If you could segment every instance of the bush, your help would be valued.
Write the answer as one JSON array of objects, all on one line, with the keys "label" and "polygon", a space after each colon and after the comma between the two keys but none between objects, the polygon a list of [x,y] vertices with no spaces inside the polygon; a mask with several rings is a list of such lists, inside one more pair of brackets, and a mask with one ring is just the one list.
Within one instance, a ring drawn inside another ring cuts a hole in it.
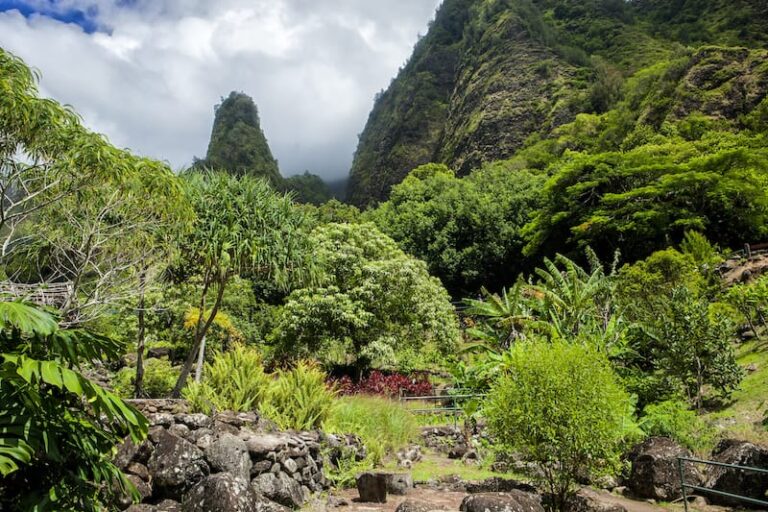
[{"label": "bush", "polygon": [[258,409],[268,394],[271,378],[264,372],[262,356],[258,350],[236,343],[230,351],[218,354],[212,363],[206,363],[203,382],[199,383],[192,383],[183,392],[194,411],[208,414],[224,410],[238,412],[252,411]]},{"label": "bush", "polygon": [[318,428],[329,416],[334,400],[336,392],[326,384],[326,375],[313,364],[305,362],[299,362],[293,370],[277,372],[278,377],[270,386],[268,396],[262,407],[262,412],[284,429],[307,430]]},{"label": "bush", "polygon": [[[144,371],[143,390],[148,397],[155,398],[165,397],[170,395],[179,373],[178,369],[173,367],[169,361],[165,359],[157,359],[153,358],[145,361],[144,366]],[[125,367],[118,372],[113,383],[113,389],[119,396],[127,398],[132,398],[134,393],[134,384],[136,372],[135,367]]]},{"label": "bush", "polygon": [[410,412],[397,402],[387,399],[370,396],[356,396],[354,397],[344,397],[338,400],[323,425],[323,429],[332,433],[348,433],[353,432],[360,436],[368,451],[368,462],[370,466],[378,465],[384,456],[406,445],[418,436],[418,428],[416,420]]},{"label": "bush", "polygon": [[701,453],[707,450],[714,440],[714,433],[695,412],[682,400],[670,400],[647,405],[639,422],[640,427],[648,436],[661,436],[670,437],[693,451]]},{"label": "bush", "polygon": [[419,375],[412,377],[397,373],[386,374],[377,370],[356,383],[348,376],[332,380],[342,395],[354,395],[359,394],[378,395],[394,398],[400,397],[401,391],[409,396],[418,396],[431,395],[433,390],[432,386],[425,375]]},{"label": "bush", "polygon": [[540,466],[543,481],[551,492],[555,506],[561,509],[571,491],[571,487],[578,477],[593,477],[614,472],[619,468],[619,459],[629,426],[633,425],[630,414],[633,408],[629,396],[621,386],[606,357],[590,347],[557,341],[551,344],[541,342],[516,344],[505,356],[503,371],[490,392],[484,411],[491,431],[507,450],[518,453]]}]

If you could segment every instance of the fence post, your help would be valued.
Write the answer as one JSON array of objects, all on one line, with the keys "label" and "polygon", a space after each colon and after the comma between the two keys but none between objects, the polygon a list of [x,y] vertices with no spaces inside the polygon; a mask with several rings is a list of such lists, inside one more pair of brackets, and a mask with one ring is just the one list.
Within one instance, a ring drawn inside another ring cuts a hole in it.
[{"label": "fence post", "polygon": [[745,243],[744,248],[745,254],[747,258],[750,258],[752,256],[751,251],[751,247],[749,243]]},{"label": "fence post", "polygon": [[678,457],[678,468],[680,480],[680,484],[682,496],[685,512],[688,512],[688,502],[686,492],[685,480],[683,466],[683,462],[682,458]]}]

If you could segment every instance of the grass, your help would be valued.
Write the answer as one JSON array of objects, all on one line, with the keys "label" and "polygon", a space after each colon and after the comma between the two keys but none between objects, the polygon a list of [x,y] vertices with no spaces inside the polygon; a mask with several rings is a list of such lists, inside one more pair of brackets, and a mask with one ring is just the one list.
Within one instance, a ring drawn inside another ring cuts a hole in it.
[{"label": "grass", "polygon": [[[496,477],[513,478],[523,480],[528,480],[518,475],[507,473],[498,473],[482,466],[464,464],[460,461],[447,459],[430,451],[424,451],[422,460],[414,464],[410,471],[414,480],[418,482],[450,476],[457,476],[466,481],[473,481]],[[404,471],[397,467],[397,461],[392,460],[387,462],[384,466],[385,469],[392,471]]]},{"label": "grass", "polygon": [[720,437],[731,437],[764,444],[768,444],[768,429],[761,423],[768,415],[768,341],[759,341],[755,340],[741,345],[738,349],[738,363],[743,366],[753,364],[757,365],[757,370],[751,373],[746,374],[739,389],[733,393],[732,399],[729,405],[721,410],[705,414],[704,418],[718,429]]}]

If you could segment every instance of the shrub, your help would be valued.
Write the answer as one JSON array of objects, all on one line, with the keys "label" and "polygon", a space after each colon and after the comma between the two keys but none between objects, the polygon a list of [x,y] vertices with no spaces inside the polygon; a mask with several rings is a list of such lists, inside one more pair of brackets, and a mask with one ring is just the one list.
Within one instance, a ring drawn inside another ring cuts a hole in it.
[{"label": "shrub", "polygon": [[353,432],[360,436],[368,451],[369,462],[371,466],[380,463],[383,456],[396,450],[408,444],[418,435],[418,428],[416,420],[410,412],[397,402],[387,399],[370,396],[356,396],[354,397],[344,397],[338,400],[323,425],[323,429],[332,433],[348,433]]},{"label": "shrub", "polygon": [[387,374],[376,370],[356,383],[348,376],[332,380],[342,395],[354,395],[358,394],[379,395],[394,398],[399,397],[401,391],[410,396],[422,396],[432,394],[433,388],[425,375],[418,375],[411,377],[399,373]]},{"label": "shrub", "polygon": [[262,357],[258,350],[236,343],[230,351],[216,355],[213,362],[205,365],[204,378],[201,383],[192,383],[184,391],[184,396],[188,399],[193,410],[209,414],[224,410],[239,412],[251,411],[259,408],[268,393],[270,385],[270,377],[264,372]]},{"label": "shrub", "polygon": [[714,440],[714,433],[696,413],[682,400],[669,400],[663,402],[647,405],[639,422],[640,427],[648,436],[665,436],[673,439],[695,452],[704,452]]},{"label": "shrub", "polygon": [[291,371],[280,371],[277,378],[270,386],[268,396],[262,407],[262,412],[284,429],[308,430],[318,428],[329,415],[333,404],[336,392],[326,384],[326,375],[313,364],[305,362],[299,362]]},{"label": "shrub", "polygon": [[484,411],[491,431],[507,450],[519,453],[540,467],[543,482],[548,486],[556,507],[561,510],[577,477],[592,477],[611,473],[618,469],[622,445],[632,422],[629,414],[632,408],[629,396],[621,386],[606,357],[590,347],[557,341],[551,344],[541,342],[516,344],[507,352],[502,373],[490,392]]},{"label": "shrub", "polygon": [[[144,369],[143,391],[151,398],[156,398],[169,396],[178,377],[178,369],[173,367],[169,361],[165,359],[152,359],[145,360]],[[122,397],[129,398],[133,398],[134,388],[134,381],[137,370],[133,367],[125,367],[118,372],[113,383],[113,388],[116,393]]]}]

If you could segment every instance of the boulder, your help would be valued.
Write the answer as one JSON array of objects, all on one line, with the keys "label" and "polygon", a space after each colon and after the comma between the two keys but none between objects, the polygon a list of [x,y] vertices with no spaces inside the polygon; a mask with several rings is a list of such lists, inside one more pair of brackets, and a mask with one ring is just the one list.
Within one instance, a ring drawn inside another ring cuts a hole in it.
[{"label": "boulder", "polygon": [[133,505],[127,509],[127,512],[181,512],[181,504],[172,500],[164,500],[156,505],[146,504],[139,504]]},{"label": "boulder", "polygon": [[269,453],[278,451],[287,448],[287,438],[283,436],[268,434],[264,434],[251,437],[246,441],[246,445],[249,452],[252,456],[258,459],[265,458]]},{"label": "boulder", "polygon": [[185,494],[182,504],[182,512],[260,512],[259,503],[264,500],[243,480],[235,477],[228,473],[218,473],[205,478]]},{"label": "boulder", "polygon": [[387,497],[387,491],[389,475],[385,473],[377,473],[367,472],[360,474],[357,478],[357,488],[361,502],[370,503],[386,503]]},{"label": "boulder", "polygon": [[[633,495],[638,498],[671,501],[681,497],[680,480],[677,457],[691,457],[690,452],[669,438],[661,437],[651,437],[633,448],[628,456],[631,466],[628,486]],[[686,483],[700,485],[702,481],[701,473],[691,464],[685,464],[684,469]]]},{"label": "boulder", "polygon": [[249,481],[252,464],[246,444],[239,438],[230,434],[224,434],[217,440],[212,443],[205,451],[205,456],[214,472],[227,472],[245,481]]},{"label": "boulder", "polygon": [[[768,501],[768,474],[751,472],[718,466],[714,466],[709,469],[707,478],[704,486],[711,489],[726,492],[764,501]],[[722,440],[713,452],[713,461],[736,465],[768,469],[768,448],[756,445],[748,442],[735,440]],[[714,504],[729,506],[748,506],[746,502],[712,494],[706,497]]]},{"label": "boulder", "polygon": [[517,490],[504,493],[485,493],[473,494],[465,497],[461,504],[460,509],[461,512],[544,512],[544,508],[534,495]]},{"label": "boulder", "polygon": [[120,470],[124,469],[132,462],[146,463],[150,457],[153,449],[152,445],[146,440],[137,446],[130,437],[126,437],[122,444],[119,445],[117,454],[114,463]]},{"label": "boulder", "polygon": [[184,425],[193,430],[201,429],[202,428],[209,429],[212,427],[213,423],[212,419],[207,415],[200,413],[193,414],[177,414],[175,417],[176,422]]},{"label": "boulder", "polygon": [[150,477],[148,469],[145,465],[135,462],[131,462],[125,469],[125,473],[136,475],[144,481],[149,483]]},{"label": "boulder", "polygon": [[205,461],[203,452],[187,441],[166,431],[162,431],[155,434],[157,440],[156,445],[147,465],[152,481],[156,497],[170,498],[179,501],[184,491],[191,488],[203,479],[209,472],[209,468]]},{"label": "boulder", "polygon": [[430,512],[438,510],[446,510],[443,508],[437,508],[429,502],[409,499],[407,499],[399,504],[395,511],[396,512]]},{"label": "boulder", "polygon": [[609,495],[605,495],[588,488],[582,488],[567,501],[566,508],[566,512],[627,512],[626,507],[619,503]]},{"label": "boulder", "polygon": [[387,475],[387,493],[394,495],[405,495],[410,489],[414,487],[413,479],[409,473],[391,473]]},{"label": "boulder", "polygon": [[261,474],[252,480],[251,485],[255,492],[275,502],[288,507],[295,508],[301,507],[305,502],[305,497],[300,484],[294,479],[282,472],[274,473],[270,472]]},{"label": "boulder", "polygon": [[479,482],[468,482],[466,485],[466,492],[471,494],[495,492],[509,492],[515,490],[519,490],[530,493],[536,493],[536,488],[532,485],[515,480],[498,477],[492,477]]}]

